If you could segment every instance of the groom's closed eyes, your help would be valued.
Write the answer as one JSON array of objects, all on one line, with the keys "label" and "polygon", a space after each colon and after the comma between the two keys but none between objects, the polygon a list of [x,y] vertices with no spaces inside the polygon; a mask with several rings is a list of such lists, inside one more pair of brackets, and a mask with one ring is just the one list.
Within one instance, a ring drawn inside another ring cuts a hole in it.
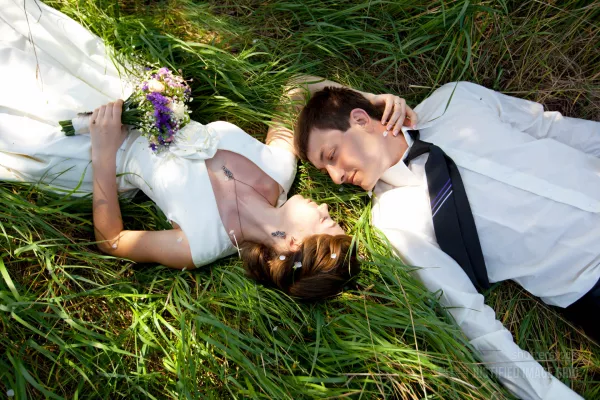
[{"label": "groom's closed eyes", "polygon": [[[328,149],[321,149],[319,160],[321,166],[324,162],[325,164],[324,158],[326,158],[328,162],[333,162],[336,154],[336,147],[332,148],[327,150]],[[322,166],[319,170],[323,173],[326,174],[329,172],[324,168]]]}]

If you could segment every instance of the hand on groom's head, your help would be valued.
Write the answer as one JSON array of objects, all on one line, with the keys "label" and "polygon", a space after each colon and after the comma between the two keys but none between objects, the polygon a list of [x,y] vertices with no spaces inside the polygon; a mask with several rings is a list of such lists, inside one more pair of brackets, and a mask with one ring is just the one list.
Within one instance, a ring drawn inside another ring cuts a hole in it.
[{"label": "hand on groom's head", "polygon": [[393,133],[393,136],[397,136],[403,125],[412,129],[416,129],[418,118],[417,114],[408,106],[403,98],[392,94],[379,94],[381,95],[367,94],[373,97],[364,96],[376,107],[384,107],[384,111],[381,120],[381,124],[386,125],[386,130]]}]

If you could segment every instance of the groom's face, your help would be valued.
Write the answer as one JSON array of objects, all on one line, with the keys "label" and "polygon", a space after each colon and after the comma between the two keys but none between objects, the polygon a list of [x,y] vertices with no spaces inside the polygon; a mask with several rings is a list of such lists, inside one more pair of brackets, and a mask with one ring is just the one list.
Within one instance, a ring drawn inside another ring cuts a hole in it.
[{"label": "groom's face", "polygon": [[310,162],[323,172],[327,172],[336,184],[351,184],[359,186],[366,190],[371,190],[387,168],[384,164],[384,142],[380,139],[381,135],[374,134],[370,126],[371,120],[355,119],[351,118],[349,129],[345,132],[334,129],[321,129],[315,128],[310,132],[307,150],[307,156]]}]

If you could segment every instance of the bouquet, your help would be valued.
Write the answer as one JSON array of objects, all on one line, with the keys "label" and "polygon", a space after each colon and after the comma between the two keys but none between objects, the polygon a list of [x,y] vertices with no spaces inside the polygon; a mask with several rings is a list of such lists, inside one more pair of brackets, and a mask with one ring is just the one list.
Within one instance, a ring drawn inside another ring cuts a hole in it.
[{"label": "bouquet", "polygon": [[[174,140],[175,136],[186,124],[190,122],[189,111],[186,103],[192,100],[190,96],[191,90],[186,81],[180,76],[175,75],[168,69],[164,67],[159,69],[146,69],[146,73],[141,82],[135,88],[133,93],[123,104],[123,110],[121,120],[124,125],[131,125],[140,131],[142,135],[148,138],[150,148],[155,152],[169,146]],[[76,118],[72,120],[59,121],[63,132],[68,136],[89,132],[89,122],[92,112],[79,113]]]}]

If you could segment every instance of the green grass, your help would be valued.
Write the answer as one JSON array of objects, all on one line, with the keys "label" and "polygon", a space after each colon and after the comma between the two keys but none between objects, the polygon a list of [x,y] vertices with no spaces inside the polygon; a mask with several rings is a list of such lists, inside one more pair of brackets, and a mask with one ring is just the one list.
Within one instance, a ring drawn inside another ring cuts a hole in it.
[{"label": "green grass", "polygon": [[[333,215],[358,238],[365,273],[343,296],[322,304],[299,304],[270,289],[263,288],[243,277],[240,261],[232,257],[196,271],[180,272],[154,265],[137,265],[100,254],[93,245],[90,198],[59,197],[24,185],[0,183],[0,394],[12,388],[18,398],[329,398],[484,399],[503,398],[508,395],[472,355],[467,341],[440,307],[368,227],[369,203],[365,194],[345,186],[342,192],[311,166],[302,164],[293,190],[330,204]],[[238,1],[206,3],[187,1],[54,0],[46,2],[79,21],[117,48],[121,57],[183,69],[186,77],[193,77],[193,117],[202,123],[225,118],[261,139],[280,97],[282,85],[295,73],[314,73],[364,90],[397,92],[414,105],[441,83],[461,79],[474,81],[504,92],[539,101],[570,116],[600,120],[600,4],[590,1],[541,2],[537,1],[351,1]],[[546,306],[512,283],[494,286],[486,298],[521,346],[586,399],[600,398],[600,350]],[[121,204],[127,227],[143,229],[166,229],[165,217],[151,202],[142,197]]]}]

